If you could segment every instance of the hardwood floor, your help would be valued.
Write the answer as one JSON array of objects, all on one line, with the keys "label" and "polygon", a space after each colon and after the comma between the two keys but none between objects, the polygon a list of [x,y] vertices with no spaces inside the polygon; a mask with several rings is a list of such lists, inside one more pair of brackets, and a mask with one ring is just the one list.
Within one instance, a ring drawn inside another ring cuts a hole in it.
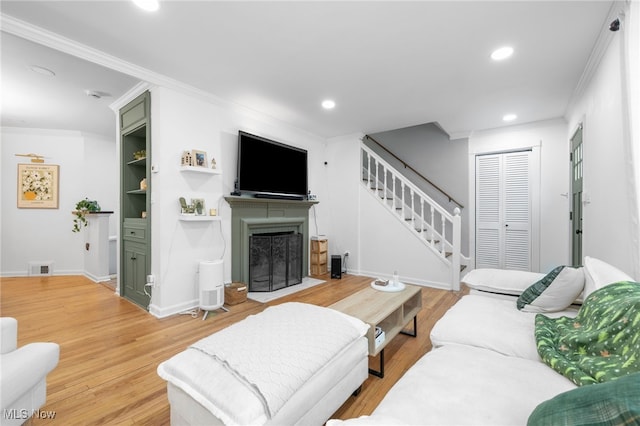
[{"label": "hardwood floor", "polygon": [[[269,306],[289,301],[295,301],[327,306],[369,285],[371,278],[346,274],[339,280],[332,280],[329,275],[320,277],[325,283],[265,304],[251,301],[228,307],[230,312],[217,311],[209,314],[206,321],[186,315],[175,315],[169,318],[157,319],[135,305],[115,295],[112,290],[80,276],[64,276],[29,278],[2,278],[0,282],[0,315],[18,318],[18,346],[37,341],[53,341],[60,345],[60,361],[56,369],[48,375],[47,402],[41,412],[55,412],[55,419],[33,418],[33,424],[91,425],[127,425],[136,424],[169,425],[169,406],[166,394],[166,383],[156,373],[157,365],[198,340]],[[362,392],[356,397],[350,397],[332,417],[345,419],[370,414],[391,387],[413,363],[431,348],[429,334],[433,325],[461,295],[454,292],[423,287],[423,307],[418,316],[418,337],[399,335],[385,348],[385,378],[369,376],[363,385]],[[378,369],[379,358],[370,358],[370,366]]]}]

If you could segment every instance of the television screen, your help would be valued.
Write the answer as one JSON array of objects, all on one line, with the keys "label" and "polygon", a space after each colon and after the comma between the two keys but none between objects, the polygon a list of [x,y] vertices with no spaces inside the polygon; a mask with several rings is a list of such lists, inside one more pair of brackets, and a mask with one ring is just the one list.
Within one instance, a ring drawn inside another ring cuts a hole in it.
[{"label": "television screen", "polygon": [[298,148],[240,131],[238,138],[238,152],[237,189],[242,194],[252,194],[258,196],[287,196],[306,197],[308,189],[307,184],[307,150]]}]

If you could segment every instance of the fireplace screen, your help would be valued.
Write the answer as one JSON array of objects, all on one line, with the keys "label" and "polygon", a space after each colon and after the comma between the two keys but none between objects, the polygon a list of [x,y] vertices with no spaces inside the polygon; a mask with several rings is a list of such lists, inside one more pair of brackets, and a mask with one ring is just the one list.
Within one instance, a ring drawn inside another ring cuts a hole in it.
[{"label": "fireplace screen", "polygon": [[249,243],[249,292],[269,292],[297,284],[302,283],[302,234],[290,232],[291,233],[264,233],[251,235]]}]

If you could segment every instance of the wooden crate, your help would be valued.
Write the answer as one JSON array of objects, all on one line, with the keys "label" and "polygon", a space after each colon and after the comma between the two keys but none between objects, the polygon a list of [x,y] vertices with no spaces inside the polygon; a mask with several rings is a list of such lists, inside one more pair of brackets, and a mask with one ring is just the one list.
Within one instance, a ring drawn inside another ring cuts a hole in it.
[{"label": "wooden crate", "polygon": [[310,263],[311,275],[320,275],[328,273],[327,261],[328,239],[324,239],[322,240],[312,240],[311,244]]},{"label": "wooden crate", "polygon": [[224,289],[225,295],[225,304],[231,305],[235,305],[246,301],[247,297],[248,290],[248,286],[246,284],[238,282],[233,282],[233,283],[226,285]]}]

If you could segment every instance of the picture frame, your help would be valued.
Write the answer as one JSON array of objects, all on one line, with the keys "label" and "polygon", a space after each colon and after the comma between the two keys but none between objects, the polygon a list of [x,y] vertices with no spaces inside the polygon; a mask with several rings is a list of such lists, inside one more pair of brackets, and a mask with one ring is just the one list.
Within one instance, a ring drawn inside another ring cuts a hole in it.
[{"label": "picture frame", "polygon": [[194,210],[194,214],[197,216],[204,216],[207,214],[206,211],[205,200],[202,198],[193,198],[191,201],[191,205],[193,206]]},{"label": "picture frame", "polygon": [[203,151],[196,150],[192,150],[193,165],[199,167],[203,167],[208,168],[208,164],[207,153]]},{"label": "picture frame", "polygon": [[59,209],[59,165],[47,164],[18,164],[17,173],[17,208],[46,209]]}]

